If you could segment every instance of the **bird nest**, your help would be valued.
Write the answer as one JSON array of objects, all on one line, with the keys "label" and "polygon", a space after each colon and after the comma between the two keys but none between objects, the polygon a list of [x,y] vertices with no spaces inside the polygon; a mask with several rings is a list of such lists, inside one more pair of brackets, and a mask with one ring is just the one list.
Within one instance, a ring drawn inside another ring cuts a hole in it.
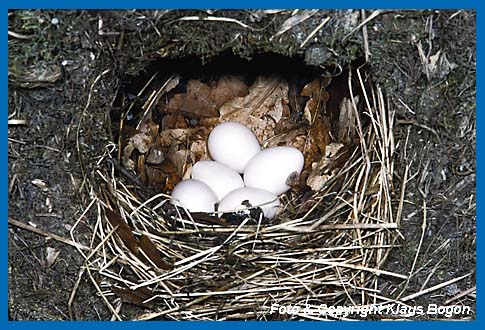
[{"label": "bird nest", "polygon": [[[92,250],[86,256],[85,268],[115,319],[234,320],[361,318],[357,315],[338,313],[343,307],[364,306],[381,302],[378,289],[382,277],[404,277],[384,269],[384,263],[398,235],[398,215],[393,184],[395,143],[393,137],[394,112],[388,110],[382,91],[370,83],[367,71],[361,67],[342,70],[333,75],[318,75],[300,83],[300,89],[289,86],[282,88],[271,78],[269,84],[273,87],[257,92],[265,98],[248,100],[268,77],[241,78],[237,84],[250,82],[247,90],[234,92],[230,97],[221,97],[215,86],[225,84],[235,76],[220,78],[215,82],[196,82],[171,74],[162,79],[159,71],[147,78],[131,102],[119,101],[111,113],[114,142],[106,147],[97,163],[97,168],[89,178],[98,188],[89,207],[97,206],[97,220],[93,227]],[[299,184],[280,197],[285,209],[275,218],[267,221],[258,210],[242,217],[228,214],[220,218],[209,214],[190,213],[171,204],[169,192],[184,176],[195,161],[207,157],[204,142],[208,129],[217,123],[228,119],[242,122],[253,130],[262,143],[268,145],[294,145],[305,154],[305,167]],[[260,105],[259,115],[234,115],[235,104],[243,104],[254,111],[255,103]],[[190,100],[204,94],[204,83],[210,95],[219,95],[210,106],[200,106],[204,102]],[[299,93],[300,105],[290,102],[295,90]],[[191,109],[191,102],[197,102],[199,114]],[[283,122],[286,115],[288,122],[278,125],[273,113]],[[128,311],[121,308],[128,304],[134,306]],[[339,105],[330,110],[330,101]],[[260,123],[271,114],[269,123]],[[197,94],[189,94],[196,84]]]}]

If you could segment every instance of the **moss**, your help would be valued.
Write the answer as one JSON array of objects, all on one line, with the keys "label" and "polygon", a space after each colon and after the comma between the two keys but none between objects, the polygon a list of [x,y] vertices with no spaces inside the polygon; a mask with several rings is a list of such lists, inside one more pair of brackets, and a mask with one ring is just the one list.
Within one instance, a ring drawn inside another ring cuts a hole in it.
[{"label": "moss", "polygon": [[[276,14],[244,11],[102,11],[59,11],[24,10],[9,12],[9,30],[30,38],[9,37],[9,78],[21,77],[33,72],[45,72],[51,68],[60,68],[62,61],[73,62],[63,68],[63,77],[52,86],[26,90],[11,82],[9,86],[9,114],[30,120],[27,126],[9,127],[9,137],[24,144],[13,142],[9,146],[9,179],[13,189],[9,193],[9,212],[11,216],[38,224],[43,229],[68,237],[61,225],[70,224],[35,215],[45,213],[46,196],[32,188],[31,180],[44,177],[62,188],[48,197],[62,206],[57,215],[67,222],[78,218],[84,196],[72,186],[72,181],[84,181],[76,157],[75,131],[93,81],[101,76],[84,121],[86,129],[80,132],[82,147],[90,148],[94,159],[107,143],[103,126],[104,117],[122,80],[128,76],[134,76],[159,58],[178,58],[190,55],[208,61],[222,51],[229,51],[244,58],[250,58],[257,52],[270,52],[291,56],[304,56],[314,64],[345,64],[361,56],[363,52],[362,30],[351,33],[359,16],[358,10],[320,11],[280,36],[272,38],[293,12],[287,11]],[[400,152],[407,145],[407,154],[397,158],[396,175],[401,179],[403,166],[413,159],[410,175],[417,177],[409,182],[403,210],[402,249],[392,254],[385,268],[404,274],[408,273],[415,256],[422,220],[420,190],[428,192],[428,227],[416,268],[421,270],[410,283],[407,292],[418,292],[432,269],[436,269],[426,287],[449,280],[465,272],[473,272],[476,259],[475,222],[475,17],[475,11],[387,11],[367,24],[373,78],[386,91],[397,118],[428,126],[437,132],[441,141],[431,132],[419,126],[396,125],[396,144],[401,137]],[[27,232],[11,230],[9,234],[13,241],[25,241],[37,247],[33,250],[10,244],[9,305],[11,317],[47,319],[67,318],[66,298],[71,291],[81,261],[70,260],[78,254],[73,248],[58,268],[44,269],[31,261],[44,253],[45,239]],[[110,318],[110,313],[96,297],[96,291],[83,279],[74,306],[75,317],[87,319]],[[440,49],[454,68],[440,71],[429,82],[424,74],[416,43],[420,43],[427,53],[431,42],[432,55]],[[232,18],[253,28],[246,28],[231,22],[176,21],[187,16]],[[443,303],[442,298],[449,294],[443,289],[418,298],[417,304]],[[301,43],[328,16],[330,21],[302,48]],[[462,291],[474,286],[475,279],[471,277],[457,284]],[[52,288],[48,296],[32,291],[33,284]],[[391,279],[382,286],[394,287],[400,284]],[[465,297],[463,302],[473,305],[474,299]],[[383,291],[383,295],[391,297],[394,291]],[[450,240],[450,244],[439,250],[441,244]],[[38,148],[42,144],[54,149]],[[97,30],[102,20],[103,31]],[[406,104],[410,112],[398,100]]]}]

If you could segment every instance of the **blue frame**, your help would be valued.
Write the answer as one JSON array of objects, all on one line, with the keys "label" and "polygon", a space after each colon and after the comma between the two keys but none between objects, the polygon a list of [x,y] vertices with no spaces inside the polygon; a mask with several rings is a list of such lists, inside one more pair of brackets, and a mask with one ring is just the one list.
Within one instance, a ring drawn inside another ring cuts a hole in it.
[{"label": "blue frame", "polygon": [[[29,9],[33,8],[60,9],[86,8],[91,9],[130,9],[134,7],[147,9],[156,8],[222,8],[226,9],[249,8],[367,8],[426,9],[430,8],[451,9],[476,9],[477,13],[477,103],[484,105],[479,90],[484,78],[479,69],[483,57],[482,37],[485,15],[479,0],[469,1],[429,0],[425,1],[409,0],[388,1],[376,0],[361,2],[354,0],[327,1],[321,0],[302,0],[295,2],[276,0],[255,1],[251,0],[230,2],[221,0],[215,1],[197,1],[193,0],[171,1],[161,1],[139,0],[135,2],[109,0],[83,0],[67,1],[49,0],[35,1],[29,0],[11,1],[5,0],[0,2],[2,13],[0,20],[2,26],[8,31],[7,9]],[[56,322],[51,321],[39,322],[26,321],[22,322],[16,322],[8,321],[8,260],[7,256],[8,242],[6,238],[1,246],[4,263],[2,278],[1,292],[3,297],[0,312],[0,328],[5,329],[31,327],[42,328],[53,327],[66,328],[87,326],[92,327],[125,327],[136,328],[138,324],[131,322],[116,323],[100,322]],[[463,323],[422,321],[408,322],[378,322],[366,321],[365,326],[370,328],[391,327],[399,326],[404,328],[415,327],[437,328],[468,327],[484,327],[481,299],[477,299],[476,321],[472,321]],[[7,149],[8,128],[6,118],[1,123],[1,154],[4,160],[0,165],[4,174],[1,178],[1,189],[3,205],[0,209],[2,232],[8,236],[8,163]],[[284,329],[299,327],[310,329],[316,329],[328,325],[317,322],[275,322],[232,322],[231,327],[270,328],[276,327]],[[157,322],[144,322],[143,327],[154,328],[175,329],[180,330],[198,328],[222,329],[227,325],[221,322],[165,322],[161,324]],[[484,214],[484,209],[481,205],[480,201],[484,194],[483,186],[485,182],[480,164],[480,150],[485,150],[483,143],[483,133],[477,128],[477,183],[476,187],[477,199],[477,220]],[[8,97],[7,93],[8,79],[8,38],[5,29],[2,35],[2,71],[1,78],[5,87],[1,89],[2,101],[5,106],[4,116],[7,117]],[[479,279],[484,274],[481,265],[477,262],[477,295],[483,291]],[[354,326],[354,322],[333,322],[332,327],[349,328]],[[484,125],[485,115],[477,112],[476,119],[478,128]],[[482,260],[483,248],[479,243],[477,247],[477,260]],[[477,221],[477,237],[481,237],[482,225]]]}]

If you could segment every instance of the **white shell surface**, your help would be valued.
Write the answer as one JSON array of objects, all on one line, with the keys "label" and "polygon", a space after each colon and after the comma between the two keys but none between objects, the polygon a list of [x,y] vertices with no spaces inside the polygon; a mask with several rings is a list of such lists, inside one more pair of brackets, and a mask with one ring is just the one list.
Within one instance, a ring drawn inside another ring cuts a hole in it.
[{"label": "white shell surface", "polygon": [[241,174],[249,160],[261,150],[260,145],[256,137],[250,129],[243,125],[235,122],[225,122],[218,125],[213,129],[208,138],[208,149],[211,156],[214,160],[224,164],[232,168]]},{"label": "white shell surface", "polygon": [[289,176],[295,173],[300,174],[304,165],[304,156],[299,150],[293,147],[279,146],[266,149],[260,152],[249,161],[244,171],[244,181],[246,186],[267,190],[277,195],[284,193],[290,188],[286,183]]},{"label": "white shell surface", "polygon": [[189,179],[187,180],[183,180],[176,185],[172,192],[172,196],[171,203],[174,205],[185,208],[191,212],[203,212],[210,213],[214,212],[214,204],[218,202],[216,195],[208,185],[198,180]]},{"label": "white shell surface", "polygon": [[218,205],[219,216],[223,213],[248,209],[248,206],[241,204],[245,201],[248,201],[253,207],[260,206],[265,216],[270,219],[274,217],[280,210],[280,202],[278,196],[268,191],[256,188],[249,188],[240,188],[229,193]]},{"label": "white shell surface", "polygon": [[209,186],[216,194],[218,201],[222,200],[227,194],[236,189],[244,187],[243,179],[239,173],[227,165],[214,161],[199,161],[192,167],[192,178],[203,182]]}]

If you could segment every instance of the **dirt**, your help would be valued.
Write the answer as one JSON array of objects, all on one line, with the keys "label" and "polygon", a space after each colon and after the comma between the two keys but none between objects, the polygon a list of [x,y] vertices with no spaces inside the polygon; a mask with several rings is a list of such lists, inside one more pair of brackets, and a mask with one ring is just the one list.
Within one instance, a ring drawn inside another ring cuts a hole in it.
[{"label": "dirt", "polygon": [[[110,140],[108,115],[118,88],[141,72],[152,60],[178,58],[191,55],[208,62],[222,51],[229,51],[244,58],[250,58],[256,53],[271,52],[287,56],[299,56],[312,65],[339,66],[365,55],[363,31],[355,28],[361,20],[361,11],[322,11],[311,13],[310,17],[277,36],[283,23],[290,17],[292,11],[157,11],[13,11],[9,13],[9,59],[9,121],[9,128],[9,218],[70,240],[70,229],[79,221],[76,240],[89,247],[93,225],[97,222],[94,210],[88,209],[89,195],[96,188],[86,185],[85,176],[97,166],[96,160]],[[401,223],[403,238],[388,259],[385,269],[412,276],[409,281],[383,280],[380,295],[388,297],[405,297],[442,283],[446,285],[407,301],[411,305],[443,304],[447,300],[468,289],[473,290],[452,302],[476,308],[474,292],[476,255],[475,201],[475,11],[382,11],[366,25],[373,78],[384,90],[397,117],[395,136],[400,145],[397,161],[395,196],[398,201],[406,164],[410,164]],[[81,277],[76,295],[69,301],[84,259],[75,247],[11,224],[9,228],[9,317],[13,320],[46,320],[61,319],[104,320],[112,316],[86,274]],[[307,37],[327,16],[331,19],[301,47]],[[51,265],[47,256],[48,247],[60,253]],[[207,21],[208,17],[224,18],[219,21]],[[453,318],[476,318],[473,314]],[[435,318],[429,315],[420,315],[420,319]],[[128,305],[125,315],[132,315]],[[453,280],[468,274],[463,280]]]},{"label": "dirt", "polygon": [[[405,239],[401,248],[394,251],[387,266],[393,270],[410,269],[415,259],[414,275],[406,287],[403,283],[390,284],[386,289],[390,293],[397,288],[404,296],[467,274],[471,275],[461,281],[446,286],[430,294],[421,296],[415,300],[416,304],[425,306],[434,303],[439,305],[463,291],[474,286],[475,280],[476,247],[475,234],[476,179],[475,174],[475,28],[475,16],[473,12],[429,12],[423,13],[409,12],[403,16],[397,14],[383,16],[384,22],[392,20],[392,29],[385,30],[391,40],[402,40],[400,52],[414,54],[414,56],[391,57],[383,39],[377,33],[368,35],[370,40],[376,40],[375,55],[382,58],[375,65],[383,69],[383,76],[376,75],[388,89],[388,93],[394,100],[400,124],[395,133],[404,142],[408,136],[407,149],[401,148],[402,152],[398,160],[402,165],[405,159],[411,160],[410,176],[417,175],[410,183],[403,214],[402,231]],[[426,76],[416,49],[421,41],[424,52],[434,56],[439,50],[441,60],[430,77]],[[466,297],[461,303],[474,307],[475,301],[473,297]],[[402,33],[405,27],[413,29],[403,40]],[[416,259],[416,251],[422,236],[422,244]]]}]

